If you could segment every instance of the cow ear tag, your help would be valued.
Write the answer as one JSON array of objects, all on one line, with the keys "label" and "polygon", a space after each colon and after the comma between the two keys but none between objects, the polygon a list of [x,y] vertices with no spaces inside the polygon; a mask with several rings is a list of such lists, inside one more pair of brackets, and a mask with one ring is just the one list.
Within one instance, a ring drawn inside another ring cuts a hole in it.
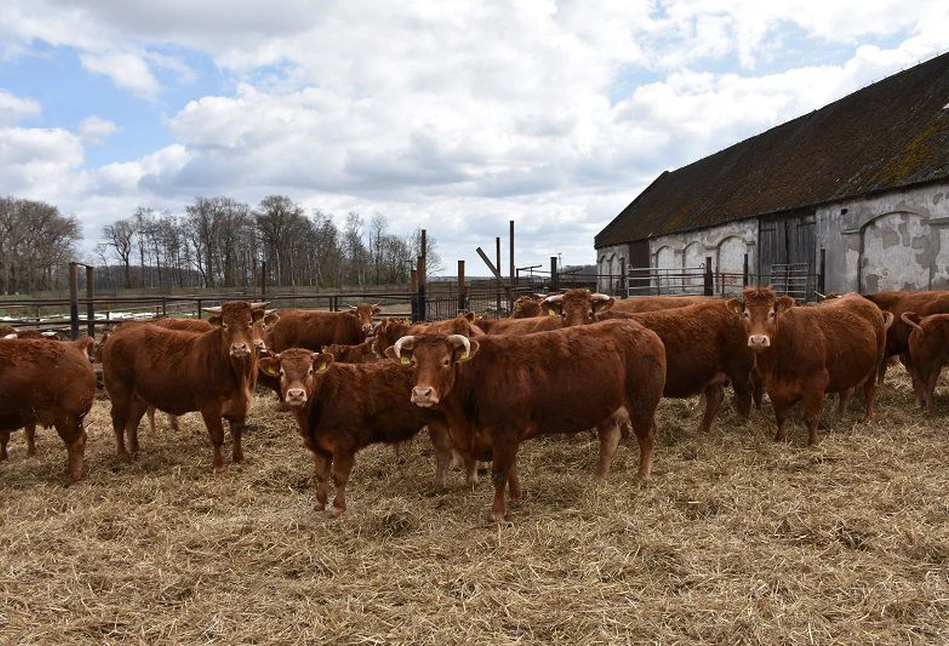
[{"label": "cow ear tag", "polygon": [[272,376],[276,376],[277,374],[277,370],[276,366],[271,365],[265,369],[266,373]]},{"label": "cow ear tag", "polygon": [[463,351],[460,355],[459,357],[459,361],[467,361],[469,357],[469,353],[467,351]]},{"label": "cow ear tag", "polygon": [[327,368],[327,362],[324,360],[325,361],[321,362],[319,369],[321,371],[325,371]]},{"label": "cow ear tag", "polygon": [[400,359],[400,363],[403,365],[410,365],[411,361],[409,357],[402,355]]},{"label": "cow ear tag", "polygon": [[554,309],[548,309],[548,316],[555,316],[557,315]]}]

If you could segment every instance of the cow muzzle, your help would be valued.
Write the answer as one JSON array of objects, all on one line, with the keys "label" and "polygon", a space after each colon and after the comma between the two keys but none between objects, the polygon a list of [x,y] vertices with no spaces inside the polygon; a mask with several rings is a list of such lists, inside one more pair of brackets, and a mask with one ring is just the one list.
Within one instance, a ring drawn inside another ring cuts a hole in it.
[{"label": "cow muzzle", "polygon": [[289,406],[299,407],[305,405],[307,401],[307,397],[305,389],[301,388],[292,388],[287,390],[285,397],[285,401]]},{"label": "cow muzzle", "polygon": [[235,343],[231,345],[230,352],[231,356],[235,358],[245,358],[249,356],[251,352],[250,348],[247,343],[242,342],[240,343]]},{"label": "cow muzzle", "polygon": [[412,389],[411,402],[422,407],[431,407],[437,404],[440,401],[434,388],[430,386],[417,386]]},{"label": "cow muzzle", "polygon": [[748,339],[748,346],[753,349],[770,348],[770,339],[768,335],[762,334],[757,334],[755,335],[750,335]]}]

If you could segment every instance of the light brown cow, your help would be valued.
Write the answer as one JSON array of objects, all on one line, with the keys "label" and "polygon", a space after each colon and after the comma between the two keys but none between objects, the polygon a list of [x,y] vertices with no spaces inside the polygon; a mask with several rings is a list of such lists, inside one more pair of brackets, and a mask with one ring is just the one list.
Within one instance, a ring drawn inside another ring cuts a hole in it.
[{"label": "light brown cow", "polygon": [[470,340],[462,335],[424,335],[403,337],[385,352],[395,361],[411,363],[416,376],[410,399],[426,409],[436,407],[447,416],[455,446],[478,460],[491,460],[495,493],[490,519],[500,523],[508,512],[504,492],[509,483],[512,502],[522,497],[516,467],[518,447],[523,440],[542,434],[575,433],[597,427],[600,439],[600,454],[595,474],[598,479],[605,477],[621,436],[621,424],[629,420],[638,438],[640,450],[639,478],[648,479],[655,434],[655,412],[662,395],[666,369],[663,346],[655,333],[632,321],[608,321],[596,324],[535,334],[514,336],[490,335]]},{"label": "light brown cow", "polygon": [[510,318],[530,318],[543,315],[545,313],[541,306],[542,298],[538,298],[528,295],[522,295],[515,300]]},{"label": "light brown cow", "polygon": [[325,354],[328,353],[333,355],[338,362],[345,363],[373,363],[381,360],[381,357],[374,351],[374,338],[372,337],[363,342],[355,345],[331,344],[323,347],[321,353]]},{"label": "light brown cow", "polygon": [[459,314],[454,318],[435,321],[425,321],[413,324],[401,319],[386,318],[376,327],[373,343],[374,351],[382,358],[387,348],[392,346],[398,339],[405,335],[429,333],[434,334],[461,334],[467,337],[474,338],[481,336],[485,333],[476,323],[477,317],[471,312]]},{"label": "light brown cow", "polygon": [[717,297],[705,296],[634,296],[619,300],[612,306],[615,311],[622,312],[638,312],[653,311],[679,308],[715,300],[723,300]]},{"label": "light brown cow", "polygon": [[570,289],[562,294],[552,295],[545,298],[541,306],[546,309],[552,310],[562,318],[565,326],[585,325],[594,322],[597,314],[605,311],[614,306],[616,301],[613,297],[599,293],[594,293],[585,288]]},{"label": "light brown cow", "polygon": [[[300,433],[315,459],[316,493],[319,510],[324,510],[327,500],[327,479],[332,476],[336,489],[332,510],[335,515],[346,510],[346,487],[358,451],[372,444],[381,443],[390,444],[407,441],[427,425],[436,454],[436,484],[444,487],[452,450],[446,421],[441,413],[416,407],[409,400],[414,381],[412,370],[389,361],[358,365],[335,362],[332,353],[314,353],[305,349],[289,349],[273,356],[260,359],[261,370],[278,378],[283,399],[293,410]],[[468,482],[473,485],[476,481],[473,462],[468,460]]]},{"label": "light brown cow", "polygon": [[[884,291],[864,295],[883,310],[891,312],[895,319],[887,334],[886,358],[899,356],[909,372],[912,373],[911,358],[909,347],[909,336],[912,329],[901,317],[904,312],[913,312],[921,317],[939,313],[949,313],[949,291]],[[879,369],[878,383],[882,385],[889,361],[882,361]]]},{"label": "light brown cow", "polygon": [[784,441],[786,437],[786,422],[790,407],[803,398],[808,430],[808,445],[819,442],[817,427],[825,392],[841,392],[840,414],[845,411],[847,391],[860,387],[864,388],[866,419],[872,418],[876,383],[875,376],[885,348],[886,331],[883,313],[868,301],[857,295],[839,298],[817,307],[794,307],[795,300],[788,296],[777,297],[771,288],[754,287],[743,290],[743,300],[730,299],[727,304],[743,318],[750,348],[754,351],[758,369],[775,410],[777,426],[775,441]]},{"label": "light brown cow", "polygon": [[351,306],[349,311],[337,312],[299,309],[280,309],[280,319],[273,325],[265,339],[267,347],[272,351],[279,352],[292,347],[300,347],[318,351],[325,345],[336,343],[345,344],[356,344],[362,342],[373,333],[373,326],[372,316],[381,312],[379,305],[364,303],[357,306]]},{"label": "light brown cow", "polygon": [[911,359],[910,370],[916,401],[919,406],[932,409],[934,402],[934,394],[937,381],[942,368],[949,360],[949,314],[934,314],[923,317],[914,312],[903,312],[900,319],[912,329],[908,338],[908,346]]},{"label": "light brown cow", "polygon": [[0,460],[7,458],[8,433],[23,426],[34,429],[36,424],[54,427],[67,447],[69,466],[69,482],[75,482],[81,478],[86,437],[83,420],[93,404],[96,391],[96,379],[91,365],[86,356],[73,344],[53,342],[47,340],[14,339],[0,341],[0,449]]},{"label": "light brown cow", "polygon": [[176,415],[191,411],[200,411],[207,427],[214,453],[213,467],[216,472],[224,467],[221,449],[224,437],[222,417],[228,420],[233,441],[232,458],[236,463],[243,459],[241,440],[242,429],[251,404],[251,395],[257,372],[257,360],[253,336],[254,323],[265,318],[264,303],[224,302],[219,308],[208,308],[213,329],[202,334],[168,329],[153,325],[123,325],[116,329],[106,342],[102,351],[104,383],[112,401],[111,415],[116,438],[116,449],[119,460],[128,461],[124,439],[127,433],[132,453],[138,452],[138,426],[149,405]]}]

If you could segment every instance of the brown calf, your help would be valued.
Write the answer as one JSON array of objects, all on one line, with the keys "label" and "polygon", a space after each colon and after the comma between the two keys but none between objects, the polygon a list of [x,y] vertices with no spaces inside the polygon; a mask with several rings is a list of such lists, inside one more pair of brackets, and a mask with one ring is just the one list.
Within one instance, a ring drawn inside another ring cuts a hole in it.
[{"label": "brown calf", "polygon": [[116,329],[104,345],[102,354],[104,383],[112,401],[111,413],[119,460],[128,461],[124,438],[127,433],[132,453],[138,452],[138,425],[148,406],[176,415],[196,410],[202,414],[213,446],[213,467],[216,472],[224,467],[221,452],[224,436],[222,417],[228,420],[233,441],[232,458],[236,463],[242,460],[241,432],[251,403],[251,393],[256,379],[257,363],[253,331],[254,324],[265,317],[264,304],[235,301],[210,309],[212,329],[202,334],[168,329],[153,325],[123,325]]},{"label": "brown calf", "polygon": [[[882,310],[891,312],[895,319],[887,334],[887,342],[885,354],[886,359],[899,356],[908,371],[912,373],[909,345],[909,336],[912,329],[902,318],[903,312],[912,312],[921,317],[939,313],[949,313],[949,291],[885,291],[864,295]],[[882,361],[879,370],[878,383],[882,385],[889,361]]]},{"label": "brown calf", "polygon": [[743,301],[731,298],[727,304],[743,318],[749,346],[755,354],[758,369],[775,410],[777,426],[775,441],[784,441],[786,437],[786,422],[790,407],[803,398],[808,428],[808,445],[819,442],[817,427],[825,392],[841,392],[840,412],[844,413],[848,391],[863,385],[866,409],[865,419],[872,418],[876,383],[875,377],[885,346],[884,316],[876,307],[858,295],[845,296],[815,307],[794,307],[795,300],[788,296],[777,297],[771,288],[754,287],[743,290]]},{"label": "brown calf", "polygon": [[[332,507],[335,515],[346,510],[345,490],[358,451],[372,444],[380,443],[393,444],[411,439],[426,425],[436,452],[436,483],[444,487],[451,454],[450,438],[444,417],[440,413],[415,407],[409,400],[414,381],[411,369],[388,362],[358,365],[335,362],[332,354],[314,353],[306,349],[294,348],[260,360],[261,370],[278,378],[283,399],[293,410],[300,433],[306,446],[314,454],[318,510],[324,510],[327,500],[327,480],[331,475],[337,490]],[[468,474],[470,484],[474,483],[474,465],[469,463]]]},{"label": "brown calf", "polygon": [[374,351],[374,338],[370,338],[363,342],[355,345],[331,344],[323,347],[321,353],[325,354],[328,353],[333,355],[336,360],[342,363],[372,363],[380,360],[380,356]]},{"label": "brown calf", "polygon": [[528,295],[524,295],[517,298],[514,302],[510,318],[530,318],[540,316],[546,313],[542,308],[541,303],[544,298],[538,298]]},{"label": "brown calf", "polygon": [[66,445],[69,458],[69,482],[75,482],[81,478],[86,434],[82,422],[93,403],[96,391],[96,379],[91,365],[86,356],[73,344],[53,342],[46,340],[0,339],[0,447],[0,460],[7,458],[7,446],[10,432],[22,426],[32,429],[37,424],[54,427]]},{"label": "brown calf", "polygon": [[909,354],[911,358],[910,369],[916,401],[920,407],[933,408],[935,387],[942,367],[949,362],[949,314],[934,314],[923,317],[914,312],[903,312],[901,316],[902,321],[911,328],[908,340]]},{"label": "brown calf", "polygon": [[279,320],[272,326],[266,339],[266,345],[271,350],[277,352],[293,347],[300,347],[318,351],[325,345],[334,343],[347,344],[355,344],[363,342],[373,331],[372,316],[382,311],[378,305],[363,303],[347,311],[340,312],[294,309],[281,309]]},{"label": "brown calf", "polygon": [[485,336],[472,340],[460,335],[425,335],[404,337],[386,352],[391,359],[412,365],[415,377],[410,399],[421,408],[438,407],[448,420],[454,443],[470,459],[491,460],[495,493],[490,519],[500,523],[506,515],[505,487],[510,483],[510,497],[515,502],[521,496],[516,464],[519,443],[540,434],[575,433],[596,427],[600,437],[600,454],[595,474],[598,479],[606,475],[621,436],[620,423],[630,421],[640,443],[639,477],[648,479],[655,434],[655,412],[662,395],[665,376],[665,356],[659,336],[633,321],[609,321],[597,324],[523,336]]},{"label": "brown calf", "polygon": [[612,306],[615,311],[630,312],[641,312],[680,308],[715,300],[722,300],[715,297],[703,296],[635,296],[619,300]]}]

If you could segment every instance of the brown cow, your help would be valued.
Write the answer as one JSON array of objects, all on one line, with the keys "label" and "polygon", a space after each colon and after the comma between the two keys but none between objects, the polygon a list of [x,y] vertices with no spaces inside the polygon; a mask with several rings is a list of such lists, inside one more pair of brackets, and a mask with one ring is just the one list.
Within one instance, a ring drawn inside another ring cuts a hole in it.
[{"label": "brown cow", "polygon": [[507,318],[494,320],[490,319],[477,322],[478,327],[483,330],[486,335],[524,335],[538,332],[558,330],[564,327],[562,318],[554,310],[554,315],[549,315],[520,319],[513,319]]},{"label": "brown cow", "polygon": [[542,305],[545,309],[552,310],[563,319],[564,326],[584,325],[594,322],[596,314],[603,312],[614,306],[615,302],[613,297],[599,293],[592,293],[588,288],[570,289],[562,294],[552,295],[545,298]]},{"label": "brown cow", "polygon": [[[886,359],[899,356],[909,372],[912,373],[911,358],[909,346],[909,336],[912,329],[902,318],[903,312],[913,312],[920,317],[941,313],[949,313],[949,291],[885,291],[864,295],[883,310],[891,312],[894,316],[894,321],[887,333]],[[882,361],[879,370],[878,383],[882,385],[889,361]]]},{"label": "brown cow", "polygon": [[149,405],[177,416],[190,411],[201,411],[213,446],[213,467],[216,472],[224,468],[221,452],[224,436],[222,417],[228,420],[233,441],[232,458],[236,463],[243,459],[241,433],[251,402],[251,393],[256,379],[257,361],[253,335],[254,324],[265,317],[264,304],[233,301],[216,308],[208,308],[213,329],[202,334],[168,329],[153,325],[124,325],[117,328],[105,343],[102,354],[104,383],[112,401],[111,413],[116,440],[117,454],[120,460],[128,461],[124,434],[128,434],[131,452],[138,452],[138,426]]},{"label": "brown cow", "polygon": [[69,343],[54,343],[47,340],[0,340],[0,453],[0,460],[7,458],[7,446],[10,432],[22,426],[33,428],[38,424],[53,426],[68,448],[69,482],[81,479],[86,433],[83,427],[83,419],[92,406],[96,391],[96,379],[91,364],[78,348]]},{"label": "brown cow", "polygon": [[901,320],[912,328],[908,341],[908,346],[911,359],[910,370],[917,404],[921,407],[933,408],[934,403],[934,394],[937,381],[942,368],[949,360],[949,314],[934,314],[923,317],[914,312],[902,312]]},{"label": "brown cow", "polygon": [[530,318],[540,316],[545,314],[541,305],[542,298],[538,298],[528,295],[522,295],[515,300],[510,318]]},{"label": "brown cow", "polygon": [[808,428],[808,445],[819,442],[817,427],[825,392],[841,392],[840,414],[845,411],[848,391],[863,385],[867,419],[872,418],[876,383],[875,376],[884,351],[886,335],[883,312],[858,295],[849,295],[815,307],[794,307],[795,300],[788,296],[777,297],[771,288],[752,287],[743,290],[743,300],[729,299],[728,306],[743,317],[749,347],[754,351],[758,369],[775,410],[777,426],[775,441],[785,441],[788,408],[803,398]]},{"label": "brown cow", "polygon": [[374,337],[370,338],[359,344],[354,345],[332,344],[325,346],[320,351],[324,354],[328,353],[332,354],[336,360],[342,363],[372,363],[380,360],[380,356],[374,351]]},{"label": "brown cow", "polygon": [[742,323],[720,298],[681,308],[632,313],[610,310],[597,314],[598,319],[632,319],[657,333],[665,347],[667,368],[664,397],[684,398],[702,394],[705,405],[699,431],[707,434],[724,398],[724,387],[729,381],[734,389],[736,411],[742,420],[748,419],[752,398],[752,386],[751,375],[756,359],[748,347],[747,336]]},{"label": "brown cow", "polygon": [[268,348],[276,353],[292,347],[300,347],[318,351],[325,345],[334,343],[347,344],[357,344],[362,342],[373,333],[373,325],[372,316],[382,311],[378,305],[364,303],[357,306],[350,306],[352,310],[341,312],[295,309],[281,309],[279,319],[271,328],[265,340]]},{"label": "brown cow", "polygon": [[410,399],[420,407],[438,407],[447,418],[455,445],[470,459],[491,460],[495,493],[490,519],[501,523],[507,512],[504,491],[509,482],[512,502],[521,498],[516,466],[518,446],[523,440],[542,434],[575,433],[597,427],[600,439],[600,453],[595,475],[599,479],[606,475],[621,436],[620,424],[630,421],[640,445],[639,478],[648,479],[655,434],[655,412],[661,398],[665,377],[665,355],[659,336],[633,321],[609,321],[592,325],[523,336],[485,336],[472,340],[460,335],[425,335],[404,337],[385,352],[392,359],[413,365],[416,380]]},{"label": "brown cow", "polygon": [[2,339],[11,336],[15,337],[17,333],[17,329],[9,325],[3,324],[5,325],[0,325],[0,339]]},{"label": "brown cow", "polygon": [[376,327],[373,345],[374,351],[382,358],[386,349],[391,346],[400,338],[405,335],[426,333],[435,334],[460,334],[472,338],[479,337],[485,333],[480,326],[476,324],[477,317],[472,312],[467,312],[450,319],[428,322],[426,321],[412,324],[402,319],[385,319]]},{"label": "brown cow", "polygon": [[[389,362],[358,365],[335,362],[332,353],[314,353],[306,349],[294,348],[260,360],[261,370],[278,378],[283,399],[293,410],[301,436],[315,458],[316,492],[319,510],[324,510],[327,500],[326,480],[332,475],[336,490],[332,512],[339,515],[346,510],[345,490],[358,451],[372,444],[381,443],[392,444],[409,440],[427,425],[436,453],[436,484],[444,486],[452,453],[449,433],[444,417],[439,413],[414,406],[409,399],[415,379],[411,369]],[[472,486],[476,481],[472,462],[468,461],[468,481]]]},{"label": "brown cow", "polygon": [[638,312],[653,311],[685,307],[696,304],[704,303],[713,300],[723,300],[716,297],[706,296],[634,296],[619,300],[612,306],[615,311],[628,312]]}]

